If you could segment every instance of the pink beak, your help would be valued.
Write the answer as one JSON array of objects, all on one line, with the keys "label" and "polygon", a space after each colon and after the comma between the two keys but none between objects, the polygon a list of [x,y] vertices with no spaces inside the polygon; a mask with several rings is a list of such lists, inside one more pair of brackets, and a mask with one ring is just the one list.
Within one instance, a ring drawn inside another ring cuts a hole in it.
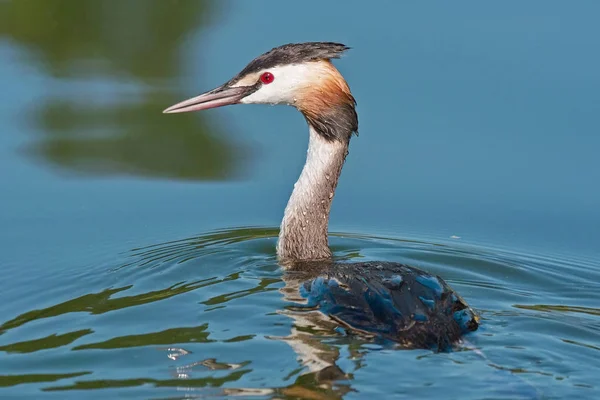
[{"label": "pink beak", "polygon": [[224,85],[210,91],[176,104],[164,110],[163,113],[178,113],[203,110],[235,104],[239,103],[240,100],[248,94],[249,88],[244,86],[236,87],[228,87]]}]

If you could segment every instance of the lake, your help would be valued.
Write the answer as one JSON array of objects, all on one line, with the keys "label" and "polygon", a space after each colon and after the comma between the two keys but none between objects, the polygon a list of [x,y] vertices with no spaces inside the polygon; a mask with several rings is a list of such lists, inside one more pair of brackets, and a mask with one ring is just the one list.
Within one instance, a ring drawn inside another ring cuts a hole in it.
[{"label": "lake", "polygon": [[[41,399],[108,398],[172,399],[209,397],[339,399],[380,398],[516,399],[600,398],[600,128],[599,2],[535,1],[517,4],[373,2],[183,1],[12,0],[0,2],[0,77],[1,81],[0,202],[0,397]],[[161,114],[166,107],[226,82],[256,56],[286,42],[337,41],[353,48],[335,64],[348,81],[358,102],[359,136],[353,138],[332,209],[330,244],[337,260],[405,262],[443,277],[481,315],[481,327],[452,353],[406,350],[346,334],[316,312],[296,310],[293,287],[276,263],[275,244],[284,207],[305,160],[308,137],[305,119],[291,107],[247,105],[176,115]]]}]

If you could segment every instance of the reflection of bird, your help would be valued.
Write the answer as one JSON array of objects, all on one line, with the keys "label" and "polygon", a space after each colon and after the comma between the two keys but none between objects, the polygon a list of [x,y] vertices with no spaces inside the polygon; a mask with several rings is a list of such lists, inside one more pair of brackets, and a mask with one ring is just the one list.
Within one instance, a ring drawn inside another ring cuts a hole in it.
[{"label": "reflection of bird", "polygon": [[358,129],[358,120],[355,108],[356,103],[345,80],[329,60],[338,57],[348,48],[342,44],[318,42],[314,43],[290,44],[275,48],[253,60],[237,75],[222,86],[168,108],[164,113],[174,113],[201,110],[239,103],[288,104],[302,112],[309,125],[309,146],[306,163],[289,200],[281,226],[277,250],[281,263],[290,271],[307,276],[299,289],[310,305],[319,307],[322,312],[352,331],[393,340],[407,347],[446,349],[464,333],[477,329],[478,318],[459,296],[440,278],[415,268],[392,262],[334,263],[328,244],[328,223],[331,203],[348,150],[350,138]]}]

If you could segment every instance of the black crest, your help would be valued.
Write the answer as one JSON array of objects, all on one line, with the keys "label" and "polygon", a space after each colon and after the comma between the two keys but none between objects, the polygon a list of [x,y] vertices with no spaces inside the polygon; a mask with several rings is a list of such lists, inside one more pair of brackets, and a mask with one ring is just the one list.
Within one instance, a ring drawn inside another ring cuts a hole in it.
[{"label": "black crest", "polygon": [[300,63],[325,59],[340,58],[343,53],[350,48],[343,44],[330,42],[306,42],[308,43],[287,44],[274,48],[251,61],[238,75],[239,77],[265,69],[271,68],[278,65],[296,64]]}]

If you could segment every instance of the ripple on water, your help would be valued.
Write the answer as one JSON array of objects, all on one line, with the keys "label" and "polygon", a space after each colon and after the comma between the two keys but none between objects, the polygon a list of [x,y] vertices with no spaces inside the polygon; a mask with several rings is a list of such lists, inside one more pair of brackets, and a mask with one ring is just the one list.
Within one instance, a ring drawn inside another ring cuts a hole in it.
[{"label": "ripple on water", "polygon": [[336,324],[314,311],[296,306],[298,286],[278,269],[274,249],[277,229],[240,228],[131,250],[99,273],[97,269],[74,273],[71,281],[66,281],[58,301],[20,314],[0,324],[0,386],[18,393],[55,393],[60,398],[128,395],[146,398],[175,398],[226,394],[246,397],[335,398],[396,393],[410,398],[439,396],[442,390],[448,398],[528,398],[576,395],[582,398],[598,398],[597,372],[600,367],[599,319],[600,268],[593,261],[538,257],[452,243],[392,239],[353,235],[335,235],[330,239],[337,259],[348,261],[382,260],[403,262],[440,275],[482,315],[482,326],[458,352],[437,354],[421,350],[402,351],[347,335]]}]

